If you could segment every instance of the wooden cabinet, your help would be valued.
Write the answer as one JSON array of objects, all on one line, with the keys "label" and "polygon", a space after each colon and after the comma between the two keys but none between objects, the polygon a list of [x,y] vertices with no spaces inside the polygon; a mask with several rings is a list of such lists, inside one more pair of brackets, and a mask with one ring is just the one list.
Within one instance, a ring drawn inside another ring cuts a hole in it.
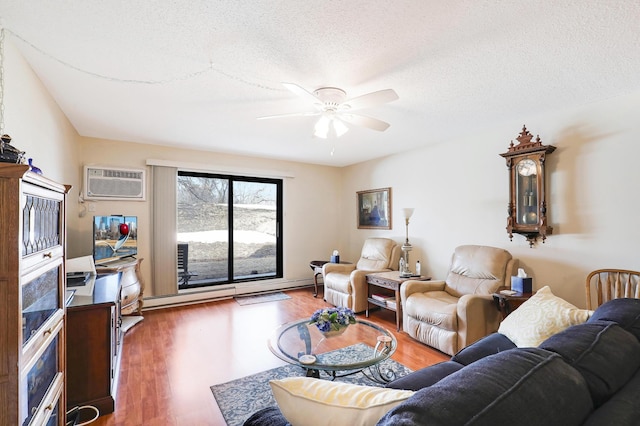
[{"label": "wooden cabinet", "polygon": [[64,307],[65,281],[66,224],[65,213],[66,194],[70,188],[28,171],[30,166],[0,163],[0,393],[0,425],[64,425],[66,409],[65,398],[65,311]]},{"label": "wooden cabinet", "polygon": [[122,315],[142,315],[144,284],[140,271],[140,266],[143,259],[129,258],[124,258],[95,267],[98,274],[121,272],[121,307]]},{"label": "wooden cabinet", "polygon": [[93,289],[93,296],[75,296],[67,308],[67,393],[68,407],[87,405],[96,407],[101,415],[114,411],[122,343],[121,294],[121,272],[97,276]]}]

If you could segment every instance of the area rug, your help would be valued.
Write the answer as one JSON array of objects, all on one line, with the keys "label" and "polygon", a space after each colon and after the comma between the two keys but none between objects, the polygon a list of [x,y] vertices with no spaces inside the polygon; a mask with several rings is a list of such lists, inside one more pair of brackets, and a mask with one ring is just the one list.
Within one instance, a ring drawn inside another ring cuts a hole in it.
[{"label": "area rug", "polygon": [[[273,379],[282,379],[288,377],[305,376],[307,371],[295,365],[286,365],[211,387],[211,389],[225,420],[229,426],[235,426],[242,425],[248,417],[258,410],[271,406],[277,406],[268,382]],[[370,380],[361,372],[344,377],[336,378],[336,381],[364,385],[379,386],[383,385]],[[411,370],[392,359],[388,359],[380,364],[382,369],[391,369],[397,377],[401,377],[411,372]],[[336,352],[349,351],[372,351],[372,348],[364,344],[359,344]],[[321,372],[321,377],[328,378],[325,374]]]},{"label": "area rug", "polygon": [[268,302],[284,300],[290,299],[291,297],[281,292],[277,292],[275,293],[266,294],[247,296],[243,296],[235,297],[236,302],[242,306],[247,305]]}]

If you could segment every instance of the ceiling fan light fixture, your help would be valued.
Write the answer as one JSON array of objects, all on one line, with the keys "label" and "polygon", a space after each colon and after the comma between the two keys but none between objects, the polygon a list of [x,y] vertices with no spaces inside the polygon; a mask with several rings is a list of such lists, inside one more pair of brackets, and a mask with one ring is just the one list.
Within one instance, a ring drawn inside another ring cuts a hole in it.
[{"label": "ceiling fan light fixture", "polygon": [[306,100],[312,104],[316,111],[312,112],[302,112],[258,117],[258,119],[267,119],[300,116],[320,116],[319,120],[315,122],[313,136],[324,139],[331,137],[340,138],[350,129],[345,123],[364,127],[381,132],[388,128],[389,124],[381,120],[374,118],[352,113],[353,110],[367,108],[394,101],[398,99],[397,93],[392,89],[385,89],[348,99],[344,90],[334,87],[322,87],[311,93],[295,83],[281,83],[293,93]]},{"label": "ceiling fan light fixture", "polygon": [[324,139],[326,139],[329,133],[331,120],[324,114],[316,123],[314,127],[314,136]]},{"label": "ceiling fan light fixture", "polygon": [[336,136],[338,138],[345,134],[349,129],[342,121],[334,119],[332,121]]}]

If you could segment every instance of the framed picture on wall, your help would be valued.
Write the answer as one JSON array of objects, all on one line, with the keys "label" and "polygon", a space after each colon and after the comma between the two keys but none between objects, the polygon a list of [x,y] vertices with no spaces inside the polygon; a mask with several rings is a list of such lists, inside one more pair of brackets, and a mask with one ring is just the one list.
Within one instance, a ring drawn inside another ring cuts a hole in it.
[{"label": "framed picture on wall", "polygon": [[358,229],[392,229],[391,204],[391,187],[357,192],[357,224]]}]

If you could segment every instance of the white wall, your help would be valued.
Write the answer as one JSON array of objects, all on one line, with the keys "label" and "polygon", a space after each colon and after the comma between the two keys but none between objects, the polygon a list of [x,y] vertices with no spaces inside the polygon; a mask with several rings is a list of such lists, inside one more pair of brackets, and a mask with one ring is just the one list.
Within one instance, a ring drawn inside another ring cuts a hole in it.
[{"label": "white wall", "polygon": [[[460,244],[481,244],[505,248],[511,252],[534,280],[535,289],[549,284],[554,293],[581,307],[585,306],[584,282],[589,271],[600,268],[611,267],[639,270],[638,247],[640,228],[636,225],[640,203],[637,190],[640,177],[638,162],[640,155],[638,108],[640,97],[639,92],[570,110],[552,111],[537,117],[524,117],[518,122],[508,122],[458,140],[432,141],[424,134],[425,148],[345,168],[343,178],[343,204],[346,208],[343,232],[348,235],[349,256],[353,257],[370,231],[356,229],[354,199],[356,191],[391,186],[393,195],[393,230],[375,233],[402,241],[404,237],[403,207],[416,207],[408,229],[413,248],[411,264],[420,259],[424,270],[435,278],[443,278],[447,271],[453,249]],[[545,242],[530,248],[523,236],[515,235],[511,243],[506,232],[508,193],[508,175],[505,161],[499,154],[507,151],[510,141],[518,136],[524,122],[533,135],[540,135],[543,144],[556,146],[557,150],[546,158],[549,187],[548,210],[553,233]]]}]

